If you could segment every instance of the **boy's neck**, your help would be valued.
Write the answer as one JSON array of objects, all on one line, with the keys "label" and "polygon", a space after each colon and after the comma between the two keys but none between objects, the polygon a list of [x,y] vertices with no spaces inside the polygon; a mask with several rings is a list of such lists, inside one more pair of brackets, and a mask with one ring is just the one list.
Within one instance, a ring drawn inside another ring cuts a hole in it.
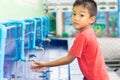
[{"label": "boy's neck", "polygon": [[90,25],[88,26],[87,26],[78,30],[80,32],[81,32],[91,27],[91,25]]}]

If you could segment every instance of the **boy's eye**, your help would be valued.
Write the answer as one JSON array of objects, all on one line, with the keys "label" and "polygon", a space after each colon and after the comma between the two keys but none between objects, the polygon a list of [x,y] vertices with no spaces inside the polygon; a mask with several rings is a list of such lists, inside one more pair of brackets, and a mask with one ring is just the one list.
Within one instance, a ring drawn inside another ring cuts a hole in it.
[{"label": "boy's eye", "polygon": [[80,17],[84,17],[84,15],[82,14],[80,14]]},{"label": "boy's eye", "polygon": [[71,14],[75,16],[77,14],[73,13]]}]

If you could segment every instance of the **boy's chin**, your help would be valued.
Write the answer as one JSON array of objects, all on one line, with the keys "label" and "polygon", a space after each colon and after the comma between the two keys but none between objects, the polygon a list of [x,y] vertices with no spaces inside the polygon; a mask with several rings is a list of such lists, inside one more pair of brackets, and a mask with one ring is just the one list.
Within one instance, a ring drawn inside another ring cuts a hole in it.
[{"label": "boy's chin", "polygon": [[76,30],[80,30],[82,28],[78,28],[74,27]]}]

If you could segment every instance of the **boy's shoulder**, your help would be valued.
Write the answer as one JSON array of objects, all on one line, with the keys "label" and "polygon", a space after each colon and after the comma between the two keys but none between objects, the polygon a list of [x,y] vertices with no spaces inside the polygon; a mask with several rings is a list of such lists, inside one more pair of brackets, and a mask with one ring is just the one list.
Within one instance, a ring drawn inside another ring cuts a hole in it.
[{"label": "boy's shoulder", "polygon": [[96,37],[93,29],[91,28],[89,28],[79,33],[76,38],[78,38],[83,37],[81,38],[85,37],[83,38],[89,38],[87,39],[95,37],[94,38]]},{"label": "boy's shoulder", "polygon": [[79,35],[83,35],[94,34],[94,30],[90,27],[88,28],[83,31],[79,33]]}]

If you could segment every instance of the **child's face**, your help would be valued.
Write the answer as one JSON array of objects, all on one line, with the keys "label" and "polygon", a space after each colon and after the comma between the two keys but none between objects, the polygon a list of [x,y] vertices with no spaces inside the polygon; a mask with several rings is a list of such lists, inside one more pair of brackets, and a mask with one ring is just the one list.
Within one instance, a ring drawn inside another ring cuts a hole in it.
[{"label": "child's face", "polygon": [[79,5],[74,7],[73,8],[72,21],[74,28],[77,29],[82,30],[91,25],[91,22],[92,24],[95,20],[95,16],[91,17],[90,18],[90,14],[87,8],[85,8],[81,5]]}]

